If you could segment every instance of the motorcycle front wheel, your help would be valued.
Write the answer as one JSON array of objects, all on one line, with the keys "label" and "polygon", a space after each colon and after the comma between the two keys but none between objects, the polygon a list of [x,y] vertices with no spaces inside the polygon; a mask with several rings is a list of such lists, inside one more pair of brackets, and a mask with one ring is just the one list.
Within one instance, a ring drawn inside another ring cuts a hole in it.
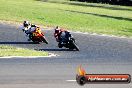
[{"label": "motorcycle front wheel", "polygon": [[48,42],[45,37],[42,36],[41,39],[44,43],[48,44]]}]

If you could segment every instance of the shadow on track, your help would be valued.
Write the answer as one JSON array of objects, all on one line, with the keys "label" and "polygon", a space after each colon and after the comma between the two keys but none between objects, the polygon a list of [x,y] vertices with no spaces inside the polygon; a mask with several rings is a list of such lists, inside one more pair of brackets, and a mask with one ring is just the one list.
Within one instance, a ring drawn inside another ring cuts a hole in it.
[{"label": "shadow on track", "polygon": [[65,49],[36,49],[34,50],[41,51],[75,51],[77,50]]},{"label": "shadow on track", "polygon": [[0,44],[38,44],[40,43],[28,42],[0,42]]}]

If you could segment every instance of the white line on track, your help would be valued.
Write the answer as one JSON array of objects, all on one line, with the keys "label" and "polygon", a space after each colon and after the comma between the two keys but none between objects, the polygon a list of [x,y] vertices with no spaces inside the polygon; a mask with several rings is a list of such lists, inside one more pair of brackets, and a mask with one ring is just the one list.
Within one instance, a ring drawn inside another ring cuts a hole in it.
[{"label": "white line on track", "polygon": [[49,56],[10,56],[0,57],[1,58],[42,58],[49,57],[53,57],[58,56],[58,55],[51,53],[49,53]]},{"label": "white line on track", "polygon": [[76,82],[76,80],[65,80],[68,82]]},{"label": "white line on track", "polygon": [[8,56],[4,57],[0,57],[1,58],[39,58],[48,57],[50,56]]}]

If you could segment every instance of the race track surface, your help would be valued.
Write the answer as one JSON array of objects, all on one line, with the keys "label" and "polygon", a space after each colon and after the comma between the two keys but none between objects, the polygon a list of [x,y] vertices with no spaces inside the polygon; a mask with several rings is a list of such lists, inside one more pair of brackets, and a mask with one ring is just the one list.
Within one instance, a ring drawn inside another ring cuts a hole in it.
[{"label": "race track surface", "polygon": [[[73,33],[72,31],[72,34],[77,41],[75,42],[79,45],[80,51],[70,51],[64,48],[60,50],[57,46],[57,42],[56,42],[54,37],[53,36],[53,30],[44,30],[45,34],[46,37],[49,42],[49,44],[47,45],[43,43],[39,44],[34,44],[31,42],[27,42],[27,38],[23,32],[19,30],[14,26],[5,24],[0,24],[0,45],[9,45],[26,48],[44,51],[51,53],[57,54],[59,56],[54,57],[46,58],[48,57],[42,58],[9,58],[11,59],[5,58],[1,58],[0,61],[0,88],[80,88],[83,86],[79,86],[76,82],[74,82],[78,66],[81,65],[83,66],[87,73],[102,74],[107,74],[111,73],[115,74],[118,73],[127,74],[131,74],[132,76],[132,39],[103,36],[93,35],[78,33]],[[82,87],[86,88],[130,88],[132,87],[132,83],[128,84],[87,84]]]}]

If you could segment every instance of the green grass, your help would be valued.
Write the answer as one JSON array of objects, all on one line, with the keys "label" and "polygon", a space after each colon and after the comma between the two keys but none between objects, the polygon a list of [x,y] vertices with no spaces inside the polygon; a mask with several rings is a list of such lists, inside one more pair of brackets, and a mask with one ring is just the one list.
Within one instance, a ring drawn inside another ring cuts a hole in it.
[{"label": "green grass", "polygon": [[[0,20],[6,20],[22,22],[24,20],[28,20],[34,23],[46,25],[44,26],[54,26],[58,25],[59,26],[70,30],[77,31],[93,33],[104,34],[120,36],[132,36],[132,7],[124,6],[122,6],[103,4],[84,3],[78,2],[72,2],[65,0],[47,0],[47,1],[48,2],[44,2],[37,0],[1,0],[0,3]],[[46,1],[46,0],[42,0],[45,1]]]},{"label": "green grass", "polygon": [[46,52],[38,51],[27,49],[22,48],[18,48],[11,46],[0,45],[0,57],[7,56],[48,56],[48,53]]}]

